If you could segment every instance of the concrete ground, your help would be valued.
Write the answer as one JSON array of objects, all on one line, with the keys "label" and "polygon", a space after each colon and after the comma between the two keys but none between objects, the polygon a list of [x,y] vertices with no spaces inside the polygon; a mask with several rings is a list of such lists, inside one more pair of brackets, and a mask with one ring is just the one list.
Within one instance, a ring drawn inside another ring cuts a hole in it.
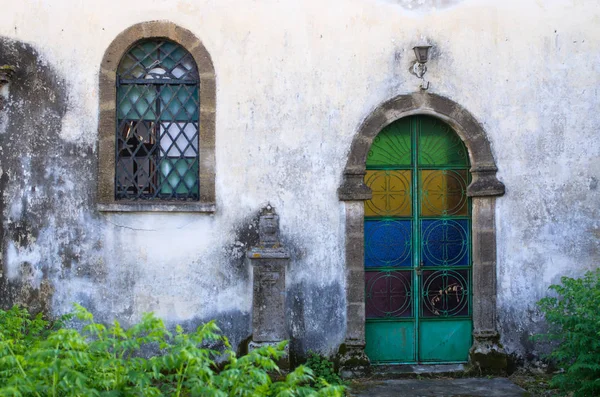
[{"label": "concrete ground", "polygon": [[432,396],[437,397],[520,397],[530,396],[528,393],[505,378],[461,378],[459,379],[416,379],[372,380],[352,385],[349,395],[355,397],[428,397]]}]

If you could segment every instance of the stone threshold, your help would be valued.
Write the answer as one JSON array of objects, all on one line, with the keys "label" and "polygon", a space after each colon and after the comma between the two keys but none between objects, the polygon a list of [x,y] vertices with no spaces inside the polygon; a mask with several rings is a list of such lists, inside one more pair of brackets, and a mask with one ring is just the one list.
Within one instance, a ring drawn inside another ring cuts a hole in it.
[{"label": "stone threshold", "polygon": [[411,377],[414,375],[444,375],[446,374],[451,376],[454,375],[464,374],[466,370],[465,364],[461,364],[393,364],[371,365],[372,375],[377,378],[388,378]]}]

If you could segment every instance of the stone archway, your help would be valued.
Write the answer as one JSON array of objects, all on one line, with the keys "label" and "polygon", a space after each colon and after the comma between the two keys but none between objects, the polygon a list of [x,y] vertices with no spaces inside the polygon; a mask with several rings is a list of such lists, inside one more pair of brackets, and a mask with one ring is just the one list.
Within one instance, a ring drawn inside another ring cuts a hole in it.
[{"label": "stone archway", "polygon": [[340,359],[342,370],[348,373],[365,370],[369,363],[364,351],[365,341],[364,257],[364,201],[371,199],[371,191],[364,183],[367,156],[373,140],[385,126],[403,117],[420,114],[437,117],[451,126],[464,142],[468,150],[471,164],[472,181],[466,190],[472,201],[473,298],[473,345],[470,352],[470,363],[485,370],[502,371],[506,366],[506,358],[498,341],[499,337],[496,325],[496,258],[495,197],[504,194],[504,186],[496,177],[497,169],[488,140],[482,127],[468,111],[456,103],[442,96],[426,93],[416,93],[395,97],[381,104],[363,121],[353,140],[343,176],[343,181],[338,190],[338,197],[345,205],[345,254],[347,281],[347,323],[346,338]]}]

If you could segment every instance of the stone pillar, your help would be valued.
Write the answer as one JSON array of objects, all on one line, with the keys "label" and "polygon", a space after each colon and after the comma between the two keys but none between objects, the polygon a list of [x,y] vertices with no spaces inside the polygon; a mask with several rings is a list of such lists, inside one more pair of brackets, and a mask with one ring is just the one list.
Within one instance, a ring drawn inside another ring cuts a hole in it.
[{"label": "stone pillar", "polygon": [[345,216],[345,231],[346,296],[347,311],[346,316],[346,337],[344,343],[340,348],[337,358],[339,364],[340,372],[343,377],[359,377],[368,375],[371,369],[369,359],[365,353],[365,313],[364,284],[364,200],[370,199],[372,195],[371,189],[364,184],[364,170],[352,172],[346,172],[344,176],[344,182],[338,191],[339,199],[344,202]]},{"label": "stone pillar", "polygon": [[338,360],[342,377],[359,377],[367,375],[370,371],[370,361],[365,352],[365,330],[364,267],[364,201],[345,201],[345,215],[346,228],[352,232],[346,234],[345,248],[346,256],[346,288],[347,310],[346,337],[343,345],[340,349]]},{"label": "stone pillar", "polygon": [[[282,246],[279,237],[279,217],[272,206],[268,205],[262,210],[259,221],[259,245],[248,250],[247,257],[253,269],[253,294],[252,317],[252,340],[249,344],[249,351],[265,345],[275,345],[284,340],[288,339],[285,314],[286,293],[285,288],[285,271],[290,259],[289,251]],[[278,363],[280,369],[285,370],[289,369],[289,344],[285,355]]]},{"label": "stone pillar", "polygon": [[507,366],[507,356],[499,341],[499,335],[496,324],[496,246],[495,221],[495,197],[491,196],[473,197],[472,205],[473,261],[473,342],[470,352],[470,363],[482,372],[489,373],[504,373]]}]

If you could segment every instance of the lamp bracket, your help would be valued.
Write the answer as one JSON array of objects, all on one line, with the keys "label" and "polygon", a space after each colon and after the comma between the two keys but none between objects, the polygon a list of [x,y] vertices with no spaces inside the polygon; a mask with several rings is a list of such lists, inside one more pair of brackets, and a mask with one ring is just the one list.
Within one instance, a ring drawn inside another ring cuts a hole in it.
[{"label": "lamp bracket", "polygon": [[413,66],[413,72],[417,77],[422,79],[425,74],[427,71],[427,67],[425,63],[423,63],[415,62],[415,64]]}]

